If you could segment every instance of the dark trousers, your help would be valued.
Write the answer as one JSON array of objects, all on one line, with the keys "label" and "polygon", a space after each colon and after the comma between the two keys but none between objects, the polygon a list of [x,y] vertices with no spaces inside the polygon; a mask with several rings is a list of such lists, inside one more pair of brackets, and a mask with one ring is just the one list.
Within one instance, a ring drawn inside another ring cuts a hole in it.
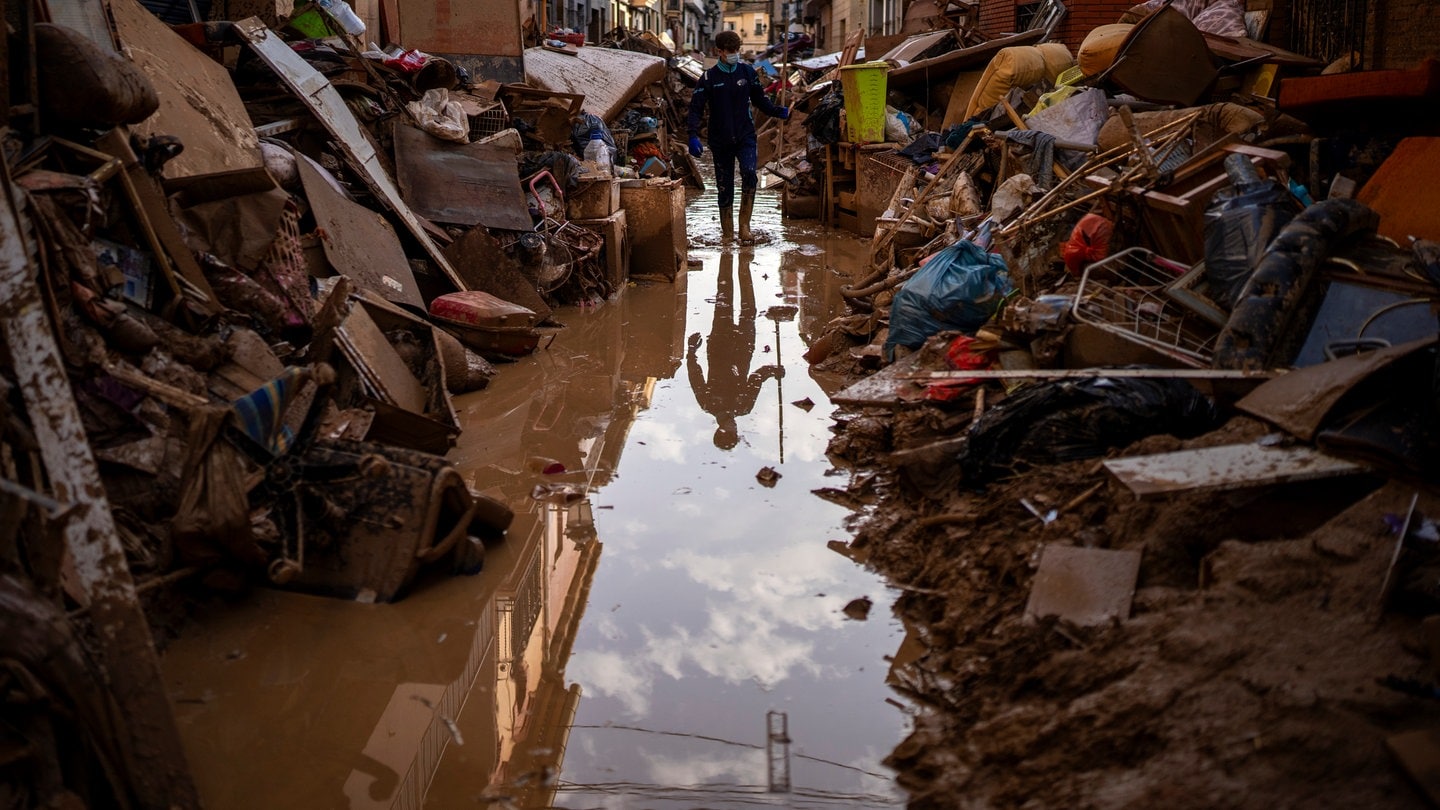
[{"label": "dark trousers", "polygon": [[732,208],[734,199],[734,174],[735,164],[738,159],[743,191],[753,191],[758,186],[757,161],[757,146],[753,137],[739,143],[731,145],[718,145],[711,142],[710,147],[714,161],[718,198],[718,204],[721,209]]}]

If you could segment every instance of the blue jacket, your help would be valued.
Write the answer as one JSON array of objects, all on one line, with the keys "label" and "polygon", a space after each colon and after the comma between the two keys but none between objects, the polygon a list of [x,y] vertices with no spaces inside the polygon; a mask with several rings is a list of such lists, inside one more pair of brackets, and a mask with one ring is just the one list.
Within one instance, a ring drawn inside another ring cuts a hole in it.
[{"label": "blue jacket", "polygon": [[687,121],[690,136],[699,137],[702,119],[707,107],[709,113],[708,140],[711,145],[731,146],[754,141],[756,135],[750,109],[751,103],[769,115],[778,116],[781,109],[765,97],[760,79],[752,66],[742,62],[731,72],[726,72],[717,64],[703,74],[692,96]]}]

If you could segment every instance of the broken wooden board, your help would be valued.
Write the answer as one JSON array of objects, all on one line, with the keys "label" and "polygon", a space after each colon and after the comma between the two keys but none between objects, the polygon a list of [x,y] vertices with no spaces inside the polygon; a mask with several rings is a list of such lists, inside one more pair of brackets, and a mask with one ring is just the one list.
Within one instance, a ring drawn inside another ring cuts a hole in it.
[{"label": "broken wooden board", "polygon": [[462,145],[441,140],[415,127],[398,124],[394,130],[397,178],[401,192],[417,214],[435,222],[473,227],[477,225],[504,230],[529,231],[534,227],[521,186],[514,151],[502,146],[476,143]]},{"label": "broken wooden board", "polygon": [[339,343],[343,352],[362,378],[377,394],[379,399],[413,413],[424,413],[426,406],[426,391],[376,324],[364,307],[354,307],[338,331]]},{"label": "broken wooden board", "polygon": [[1385,745],[1417,787],[1427,796],[1433,805],[1440,805],[1440,729],[1424,729],[1392,735],[1386,738]]},{"label": "broken wooden board", "polygon": [[1239,410],[1262,419],[1304,440],[1312,440],[1326,418],[1341,398],[1365,380],[1401,359],[1436,343],[1437,336],[1431,337],[1363,354],[1351,355],[1318,365],[1296,370],[1262,384],[1235,404]]},{"label": "broken wooden board", "polygon": [[1141,559],[1140,551],[1099,549],[1047,543],[1043,548],[1039,565],[1025,610],[1025,617],[1030,620],[1051,616],[1082,626],[1096,625],[1129,618]]},{"label": "broken wooden board", "polygon": [[167,135],[177,136],[185,146],[182,152],[164,164],[162,172],[167,179],[264,166],[252,122],[226,68],[201,52],[135,0],[107,0],[122,50],[145,74],[156,88],[160,103],[158,111],[130,129],[138,136]]},{"label": "broken wooden board", "polygon": [[874,374],[856,382],[831,397],[831,401],[837,404],[859,407],[902,407],[923,400],[924,390],[911,376],[921,373],[918,354],[911,354],[898,360]]},{"label": "broken wooden board", "polygon": [[466,288],[419,217],[407,205],[385,169],[373,144],[347,104],[327,78],[313,67],[257,18],[251,17],[236,23],[235,30],[248,42],[252,49],[282,80],[339,144],[348,161],[375,194],[404,224],[442,273],[462,291]]},{"label": "broken wooden board", "polygon": [[1350,475],[1366,471],[1362,465],[1329,456],[1306,446],[1268,447],[1257,444],[1242,444],[1186,450],[1160,454],[1107,460],[1103,466],[1139,497],[1179,492],[1207,490],[1224,490]]},{"label": "broken wooden board", "polygon": [[397,235],[383,216],[340,195],[308,160],[297,158],[296,165],[319,230],[322,234],[321,243],[327,259],[336,272],[353,280],[357,286],[374,291],[386,299],[415,306],[423,310],[424,302]]}]

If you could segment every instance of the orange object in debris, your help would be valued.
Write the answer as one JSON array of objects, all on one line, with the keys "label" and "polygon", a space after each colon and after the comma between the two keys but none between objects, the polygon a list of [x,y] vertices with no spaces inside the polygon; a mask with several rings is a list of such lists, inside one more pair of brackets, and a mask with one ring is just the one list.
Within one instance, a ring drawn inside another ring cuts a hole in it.
[{"label": "orange object in debris", "polygon": [[1084,216],[1078,221],[1063,249],[1063,256],[1067,271],[1072,275],[1079,276],[1089,264],[1103,259],[1109,255],[1109,248],[1114,224],[1100,215],[1091,213]]},{"label": "orange object in debris", "polygon": [[1391,155],[1385,160],[1355,197],[1381,215],[1377,232],[1407,247],[1411,236],[1440,242],[1440,218],[1435,213],[1440,210],[1440,137],[1412,137],[1403,139]]},{"label": "orange object in debris", "polygon": [[1381,105],[1421,104],[1440,98],[1440,61],[1429,57],[1413,68],[1362,71],[1314,76],[1289,77],[1282,79],[1276,104],[1283,111],[1322,109],[1354,115],[1354,104]]}]

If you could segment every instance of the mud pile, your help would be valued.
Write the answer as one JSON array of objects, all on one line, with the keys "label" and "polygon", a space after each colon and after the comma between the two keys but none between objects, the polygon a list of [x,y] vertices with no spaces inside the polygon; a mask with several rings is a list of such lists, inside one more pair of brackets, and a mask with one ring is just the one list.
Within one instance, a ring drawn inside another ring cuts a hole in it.
[{"label": "mud pile", "polygon": [[[1220,492],[1190,492],[1158,501],[1140,500],[1092,460],[1037,467],[979,489],[955,485],[925,496],[954,471],[953,454],[891,466],[886,454],[932,443],[943,412],[868,412],[844,416],[832,451],[879,474],[863,480],[879,494],[878,505],[859,521],[851,551],[906,591],[895,608],[924,652],[892,667],[893,686],[921,706],[914,733],[887,760],[912,795],[911,807],[1123,807],[1426,806],[1386,748],[1387,738],[1434,725],[1440,712],[1433,698],[1431,661],[1417,616],[1382,609],[1382,591],[1396,546],[1394,520],[1407,514],[1416,487],[1367,476]],[[1140,551],[1142,558],[1129,617],[1086,627],[1055,617],[1025,616],[1042,548],[1053,544]],[[1269,434],[1259,421],[1237,416],[1220,429],[1190,441],[1151,437],[1111,454],[1126,457],[1252,441]],[[1059,514],[1047,524],[1020,504],[1022,499]],[[1440,504],[1425,492],[1419,506],[1433,516]]]}]

